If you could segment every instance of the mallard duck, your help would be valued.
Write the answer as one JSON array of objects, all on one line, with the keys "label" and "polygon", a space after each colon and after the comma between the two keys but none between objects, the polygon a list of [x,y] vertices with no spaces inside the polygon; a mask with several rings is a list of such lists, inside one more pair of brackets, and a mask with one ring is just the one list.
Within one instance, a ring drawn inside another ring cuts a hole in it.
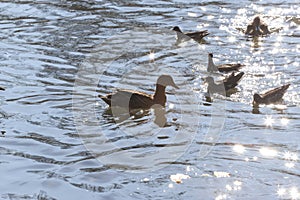
[{"label": "mallard duck", "polygon": [[241,67],[245,66],[245,65],[237,63],[235,64],[229,64],[215,65],[213,61],[213,55],[214,54],[210,53],[208,55],[208,64],[207,71],[210,72],[215,72],[219,71],[220,72],[225,72],[236,71],[240,69]]},{"label": "mallard duck", "polygon": [[177,26],[176,26],[171,29],[177,32],[177,38],[181,39],[182,38],[182,34],[183,34],[193,39],[198,42],[202,42],[201,41],[203,38],[204,37],[210,34],[208,32],[207,30],[202,31],[192,32],[183,33],[179,27]]},{"label": "mallard duck", "polygon": [[257,106],[260,104],[273,104],[281,102],[283,96],[287,90],[289,88],[290,84],[286,84],[286,85],[272,89],[265,93],[260,95],[260,94],[255,93],[253,97],[253,106]]},{"label": "mallard duck", "polygon": [[167,75],[161,75],[157,80],[155,93],[152,95],[150,95],[146,93],[130,90],[119,90],[114,93],[109,94],[105,96],[103,96],[99,95],[99,97],[111,107],[117,106],[118,107],[129,108],[129,110],[148,109],[152,106],[156,104],[158,104],[162,106],[165,106],[166,101],[166,97],[165,90],[166,86],[171,86],[177,89],[179,89],[179,87],[175,84],[173,79],[171,76]]},{"label": "mallard duck", "polygon": [[268,26],[262,22],[259,16],[256,16],[253,20],[251,24],[248,25],[246,30],[245,33],[245,34],[254,36],[265,35],[269,34],[271,33],[268,28]]},{"label": "mallard duck", "polygon": [[238,83],[241,79],[244,74],[244,72],[241,72],[235,75],[233,71],[232,74],[228,76],[228,77],[223,80],[222,81],[221,83],[217,84],[214,81],[213,77],[208,77],[204,80],[208,83],[208,87],[207,89],[209,93],[215,93],[228,94],[229,90],[234,89],[238,84]]}]

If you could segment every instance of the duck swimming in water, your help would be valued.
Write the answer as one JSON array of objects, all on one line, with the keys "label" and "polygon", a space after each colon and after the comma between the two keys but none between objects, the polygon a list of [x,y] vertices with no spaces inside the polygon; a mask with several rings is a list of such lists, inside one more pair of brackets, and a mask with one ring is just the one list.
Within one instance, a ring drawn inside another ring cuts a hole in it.
[{"label": "duck swimming in water", "polygon": [[175,84],[173,79],[171,76],[167,75],[161,75],[157,80],[155,93],[152,95],[150,95],[146,93],[130,90],[119,90],[113,93],[103,96],[99,95],[99,97],[111,107],[115,107],[114,106],[118,107],[129,108],[129,111],[141,109],[150,109],[152,105],[158,104],[165,107],[166,99],[165,89],[167,86],[171,86],[177,89],[179,89],[179,87]]},{"label": "duck swimming in water", "polygon": [[210,34],[208,32],[207,30],[202,31],[192,32],[183,33],[179,27],[177,26],[175,26],[172,30],[176,31],[177,33],[177,38],[180,39],[182,38],[182,35],[185,35],[193,39],[198,42],[202,42],[201,41],[203,38],[204,37]]},{"label": "duck swimming in water", "polygon": [[6,90],[4,88],[0,86],[0,90],[4,90],[2,91]]},{"label": "duck swimming in water", "polygon": [[223,72],[238,71],[241,67],[245,66],[245,65],[237,63],[233,64],[227,64],[215,65],[213,61],[213,55],[214,54],[210,53],[208,55],[208,64],[207,71],[210,72],[215,72],[220,71],[218,72]]},{"label": "duck swimming in water", "polygon": [[228,76],[228,77],[223,80],[222,81],[221,83],[217,84],[215,83],[213,78],[211,77],[207,77],[205,80],[208,84],[207,92],[210,93],[217,93],[229,95],[231,89],[233,89],[236,87],[243,76],[244,74],[244,72],[241,72],[235,75],[233,71],[232,74]]},{"label": "duck swimming in water", "polygon": [[245,33],[247,35],[257,36],[270,34],[271,32],[269,30],[267,25],[263,23],[259,16],[258,16],[254,18],[252,23],[248,25],[246,30]]},{"label": "duck swimming in water", "polygon": [[290,84],[286,84],[286,85],[272,89],[265,93],[260,95],[260,94],[255,93],[253,97],[253,106],[257,106],[260,104],[271,104],[280,103],[282,100],[283,95],[284,95],[288,88],[289,88]]}]

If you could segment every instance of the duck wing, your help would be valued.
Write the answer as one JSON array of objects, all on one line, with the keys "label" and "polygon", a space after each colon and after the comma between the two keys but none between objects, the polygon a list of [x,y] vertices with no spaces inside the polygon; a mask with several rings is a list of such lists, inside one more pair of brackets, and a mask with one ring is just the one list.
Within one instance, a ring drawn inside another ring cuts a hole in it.
[{"label": "duck wing", "polygon": [[228,76],[228,77],[223,80],[224,86],[226,90],[228,90],[233,88],[237,86],[239,81],[240,81],[244,74],[244,72],[241,72],[236,75],[235,75],[233,71],[232,74]]},{"label": "duck wing", "polygon": [[148,94],[139,92],[134,92],[136,93],[133,93],[130,99],[129,106],[130,109],[148,109],[154,104],[153,97],[153,96]]},{"label": "duck wing", "polygon": [[237,63],[238,64],[223,64],[218,66],[218,70],[221,72],[224,72],[237,71],[242,67],[245,66],[245,65]]},{"label": "duck wing", "polygon": [[269,103],[275,103],[281,100],[287,89],[289,88],[290,84],[285,84],[287,85],[284,85],[280,87],[275,88],[261,95],[261,96],[264,101],[264,102]]}]

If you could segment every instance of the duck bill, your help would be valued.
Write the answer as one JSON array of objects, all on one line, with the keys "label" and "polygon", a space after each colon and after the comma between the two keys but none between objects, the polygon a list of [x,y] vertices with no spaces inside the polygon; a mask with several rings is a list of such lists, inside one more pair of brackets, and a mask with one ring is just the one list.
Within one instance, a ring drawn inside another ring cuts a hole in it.
[{"label": "duck bill", "polygon": [[179,87],[174,83],[173,82],[172,87],[173,87],[177,89],[179,89]]}]

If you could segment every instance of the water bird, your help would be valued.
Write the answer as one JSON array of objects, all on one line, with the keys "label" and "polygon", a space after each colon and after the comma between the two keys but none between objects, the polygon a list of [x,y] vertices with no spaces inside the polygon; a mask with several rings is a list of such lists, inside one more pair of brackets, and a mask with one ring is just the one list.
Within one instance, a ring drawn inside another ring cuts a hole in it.
[{"label": "water bird", "polygon": [[241,67],[245,66],[245,65],[238,63],[231,64],[227,64],[215,65],[213,61],[213,55],[214,54],[210,53],[208,55],[208,64],[207,71],[210,72],[215,72],[220,71],[218,72],[223,72],[238,71]]},{"label": "water bird", "polygon": [[209,35],[208,31],[206,30],[194,32],[189,32],[183,33],[179,27],[177,26],[176,26],[171,29],[177,32],[177,37],[178,39],[182,39],[182,35],[185,35],[193,39],[198,42],[202,42],[201,41],[205,36]]},{"label": "water bird", "polygon": [[2,91],[6,90],[4,88],[0,86],[0,90],[4,90]]},{"label": "water bird", "polygon": [[215,93],[226,94],[227,96],[230,95],[232,89],[233,89],[237,86],[244,74],[244,72],[239,72],[241,73],[235,74],[233,71],[229,76],[224,79],[219,83],[215,83],[213,77],[209,77],[205,78],[205,82],[209,83],[208,84],[207,92],[210,93]]},{"label": "water bird", "polygon": [[247,28],[245,32],[245,34],[255,36],[266,35],[271,33],[268,28],[268,26],[264,23],[262,21],[259,16],[257,16],[253,19],[252,23],[247,26]]},{"label": "water bird", "polygon": [[165,89],[167,86],[171,86],[177,89],[179,89],[179,88],[175,83],[173,79],[170,75],[161,75],[157,80],[155,93],[152,95],[145,93],[137,91],[131,90],[119,90],[113,93],[103,96],[99,95],[100,98],[111,107],[117,107],[128,108],[130,112],[133,111],[141,109],[150,109],[152,105],[158,104],[165,107],[166,99]]},{"label": "water bird", "polygon": [[281,86],[270,90],[262,94],[255,93],[253,97],[253,106],[257,106],[260,104],[271,104],[280,103],[282,100],[283,95],[284,95],[288,88],[289,88],[290,84],[286,84],[286,85]]}]

